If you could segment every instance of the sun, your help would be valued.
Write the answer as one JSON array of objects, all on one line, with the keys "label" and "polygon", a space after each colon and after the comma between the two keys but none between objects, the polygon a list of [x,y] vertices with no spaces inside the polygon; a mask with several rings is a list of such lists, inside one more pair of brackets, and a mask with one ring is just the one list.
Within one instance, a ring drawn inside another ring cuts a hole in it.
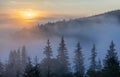
[{"label": "sun", "polygon": [[30,25],[38,22],[42,20],[42,18],[48,17],[49,16],[47,12],[45,11],[40,10],[36,9],[16,9],[18,10],[13,10],[13,13],[11,13],[11,16],[17,19],[17,21],[21,23],[22,24],[30,24]]},{"label": "sun", "polygon": [[38,12],[37,12],[33,10],[22,10],[24,11],[19,11],[19,14],[22,19],[27,20],[32,20],[38,17]]},{"label": "sun", "polygon": [[30,12],[29,12],[25,15],[28,17],[32,17],[34,15]]}]

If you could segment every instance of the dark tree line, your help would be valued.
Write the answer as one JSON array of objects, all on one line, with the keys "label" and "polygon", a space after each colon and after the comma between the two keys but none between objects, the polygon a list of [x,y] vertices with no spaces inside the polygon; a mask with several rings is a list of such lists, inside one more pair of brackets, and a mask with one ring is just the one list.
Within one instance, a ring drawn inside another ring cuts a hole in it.
[{"label": "dark tree line", "polygon": [[33,63],[30,57],[27,56],[26,52],[26,48],[24,45],[21,49],[13,50],[10,52],[8,60],[5,64],[1,62],[0,63],[0,77],[120,77],[120,61],[119,61],[113,40],[110,44],[109,48],[105,57],[104,60],[96,59],[97,55],[96,49],[96,45],[94,43],[91,51],[89,67],[85,69],[85,64],[84,66],[85,60],[84,62],[84,57],[81,44],[80,43],[79,41],[76,45],[76,47],[74,53],[74,67],[71,68],[70,64],[69,59],[68,51],[65,42],[64,37],[62,37],[57,51],[58,51],[58,54],[55,59],[53,56],[53,53],[51,45],[50,40],[47,40],[47,42],[43,52],[45,56],[45,58],[40,62],[38,62],[38,58],[36,56]]}]

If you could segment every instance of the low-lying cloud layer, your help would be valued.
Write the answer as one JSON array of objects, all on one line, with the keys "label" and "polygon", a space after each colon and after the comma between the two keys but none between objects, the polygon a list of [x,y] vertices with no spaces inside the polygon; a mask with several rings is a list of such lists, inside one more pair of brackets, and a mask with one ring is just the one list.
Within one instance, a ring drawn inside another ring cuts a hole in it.
[{"label": "low-lying cloud layer", "polygon": [[[26,45],[29,55],[34,56],[36,55],[40,57],[41,60],[43,57],[43,56],[42,52],[48,38],[50,39],[52,44],[51,44],[55,55],[60,41],[60,37],[63,36],[65,37],[66,44],[69,52],[69,54],[71,57],[72,60],[73,56],[74,55],[72,55],[75,49],[75,46],[78,41],[80,41],[83,48],[84,55],[86,58],[86,60],[88,60],[91,48],[93,43],[95,43],[97,47],[98,57],[103,58],[104,58],[104,54],[106,53],[111,40],[115,40],[114,41],[116,45],[117,51],[119,51],[120,41],[119,38],[120,40],[119,32],[120,34],[120,20],[119,22],[120,17],[119,13],[120,11],[114,11],[108,13],[90,17],[82,18],[73,20],[65,21],[66,20],[55,22],[57,23],[48,23],[44,25],[38,25],[29,29],[23,29],[14,33],[15,32],[8,34],[10,33],[6,31],[6,32],[0,33],[1,37],[0,38],[0,47],[1,57],[6,59],[6,55],[7,56],[9,51],[13,49],[16,49],[24,45]],[[6,35],[4,34],[6,33]]]}]

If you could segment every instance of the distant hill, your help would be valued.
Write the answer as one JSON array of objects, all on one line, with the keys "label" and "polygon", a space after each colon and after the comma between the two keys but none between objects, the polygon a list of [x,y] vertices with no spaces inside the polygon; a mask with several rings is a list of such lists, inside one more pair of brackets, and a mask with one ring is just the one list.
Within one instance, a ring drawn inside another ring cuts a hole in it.
[{"label": "distant hill", "polygon": [[49,22],[45,24],[38,25],[30,29],[24,29],[18,32],[17,32],[15,36],[20,38],[20,37],[29,38],[37,38],[35,37],[40,38],[47,37],[62,36],[62,35],[66,37],[73,38],[81,39],[82,40],[86,40],[90,39],[94,40],[97,39],[98,35],[104,32],[108,32],[108,34],[111,29],[115,29],[117,28],[118,30],[117,26],[120,26],[120,10],[114,10],[116,11],[112,11],[101,14],[88,17],[78,18],[77,19],[73,19],[66,21],[66,20],[54,22],[54,23]]}]

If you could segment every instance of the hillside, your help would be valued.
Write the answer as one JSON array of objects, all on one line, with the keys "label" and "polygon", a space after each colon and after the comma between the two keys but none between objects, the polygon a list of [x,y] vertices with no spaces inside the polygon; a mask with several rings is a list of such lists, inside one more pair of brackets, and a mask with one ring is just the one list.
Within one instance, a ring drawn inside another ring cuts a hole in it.
[{"label": "hillside", "polygon": [[98,38],[103,32],[107,33],[112,32],[109,30],[113,29],[113,32],[118,26],[119,24],[120,26],[120,10],[114,10],[116,11],[112,11],[101,14],[88,17],[80,18],[76,19],[72,19],[68,21],[65,20],[56,22],[53,23],[49,22],[48,23],[35,26],[33,28],[29,29],[24,29],[18,32],[17,32],[15,36],[21,38],[19,37],[30,38],[41,38],[48,37],[48,38],[56,36],[56,37],[61,36],[69,37],[70,38],[74,38],[82,40],[96,40],[96,38]]}]

